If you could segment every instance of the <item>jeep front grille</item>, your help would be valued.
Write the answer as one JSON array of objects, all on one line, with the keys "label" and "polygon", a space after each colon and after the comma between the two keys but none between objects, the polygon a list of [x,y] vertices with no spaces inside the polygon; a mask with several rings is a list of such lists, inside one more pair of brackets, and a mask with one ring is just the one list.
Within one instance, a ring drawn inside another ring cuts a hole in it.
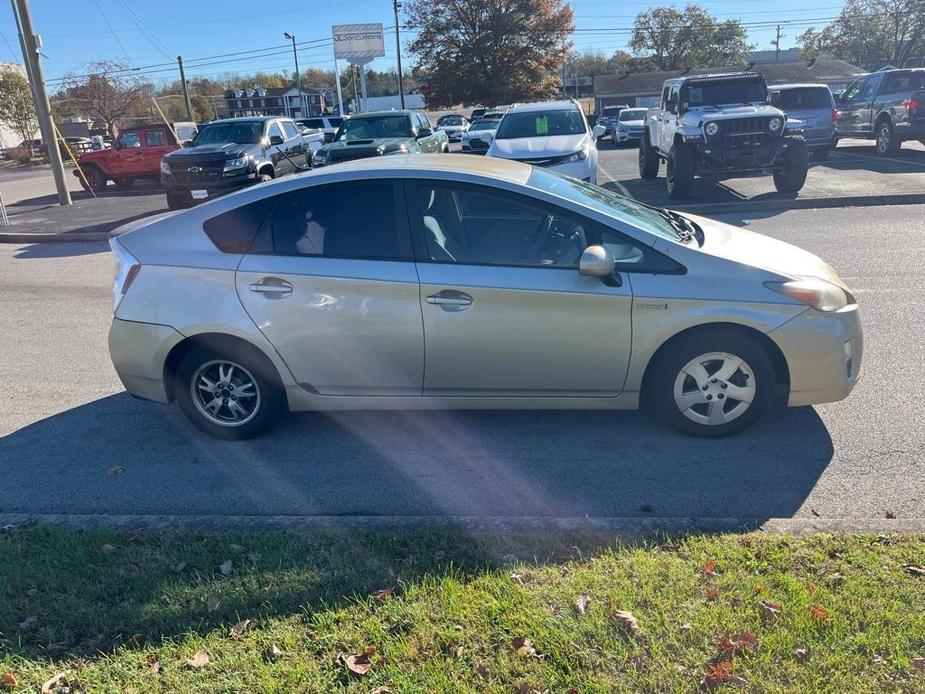
[{"label": "jeep front grille", "polygon": [[720,129],[718,136],[723,139],[725,145],[734,147],[739,146],[751,146],[764,144],[771,133],[769,126],[770,118],[765,116],[760,118],[749,118],[733,119],[725,121],[719,121]]}]

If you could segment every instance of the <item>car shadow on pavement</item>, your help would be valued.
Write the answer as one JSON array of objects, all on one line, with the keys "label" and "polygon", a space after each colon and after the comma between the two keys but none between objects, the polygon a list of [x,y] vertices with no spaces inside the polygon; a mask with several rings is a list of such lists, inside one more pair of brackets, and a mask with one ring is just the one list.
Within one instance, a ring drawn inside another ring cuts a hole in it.
[{"label": "car shadow on pavement", "polygon": [[790,517],[800,509],[833,455],[833,444],[825,426],[812,407],[775,412],[741,435],[721,440],[694,439],[677,434],[639,413],[594,411],[429,411],[313,413],[292,415],[262,438],[243,442],[218,441],[189,426],[177,408],[136,401],[123,392],[40,420],[0,439],[0,513],[351,516],[588,517],[696,519],[740,519],[743,529],[769,518]]},{"label": "car shadow on pavement", "polygon": [[38,243],[25,245],[17,251],[14,257],[18,259],[42,259],[88,255],[109,252],[110,248],[107,242],[56,242],[54,243]]},{"label": "car shadow on pavement", "polygon": [[903,147],[895,154],[885,157],[878,156],[872,145],[839,145],[824,162],[819,162],[820,166],[842,171],[865,170],[877,173],[895,174],[900,173],[925,173],[925,150]]}]

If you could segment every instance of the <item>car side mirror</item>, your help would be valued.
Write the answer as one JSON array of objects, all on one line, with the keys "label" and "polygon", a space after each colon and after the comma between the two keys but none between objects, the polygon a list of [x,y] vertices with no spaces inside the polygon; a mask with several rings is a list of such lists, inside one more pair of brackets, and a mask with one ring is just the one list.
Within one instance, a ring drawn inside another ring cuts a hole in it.
[{"label": "car side mirror", "polygon": [[327,144],[333,142],[335,134],[333,133],[327,132],[323,134],[323,140],[325,144]]},{"label": "car side mirror", "polygon": [[595,125],[592,129],[592,134],[595,140],[596,140],[603,136],[606,132],[606,127],[602,125]]},{"label": "car side mirror", "polygon": [[613,275],[616,263],[615,259],[609,249],[602,245],[596,244],[587,247],[580,256],[579,265],[579,273],[584,276],[595,277],[604,277]]},{"label": "car side mirror", "polygon": [[416,137],[419,139],[433,135],[433,130],[429,128],[423,127],[418,130]]},{"label": "car side mirror", "polygon": [[276,135],[272,135],[269,139],[270,146],[275,146],[283,144],[284,140],[282,136]]}]

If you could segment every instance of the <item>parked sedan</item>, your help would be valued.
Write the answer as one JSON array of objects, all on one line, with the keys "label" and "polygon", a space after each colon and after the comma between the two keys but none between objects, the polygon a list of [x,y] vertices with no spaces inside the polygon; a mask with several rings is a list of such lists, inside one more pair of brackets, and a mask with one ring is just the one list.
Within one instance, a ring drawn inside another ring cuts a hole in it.
[{"label": "parked sedan", "polygon": [[862,335],[857,302],[835,271],[820,259],[789,244],[703,218],[650,207],[581,181],[516,162],[469,157],[397,156],[357,161],[257,186],[177,214],[134,223],[110,242],[118,265],[109,346],[115,369],[130,394],[163,403],[175,400],[193,424],[220,438],[247,438],[276,422],[285,410],[403,408],[636,409],[642,402],[683,432],[711,437],[733,434],[754,423],[782,390],[792,407],[839,400],[851,392],[861,367]]},{"label": "parked sedan", "polygon": [[627,108],[620,111],[619,115],[612,122],[611,131],[613,140],[618,146],[624,144],[634,144],[638,145],[643,133],[645,124],[645,119],[648,112],[648,108]]},{"label": "parked sedan", "polygon": [[349,160],[386,155],[449,152],[449,143],[446,133],[434,130],[426,115],[411,110],[374,112],[356,115],[343,122],[333,141],[314,152],[313,166],[321,167]]},{"label": "parked sedan", "polygon": [[828,86],[824,84],[785,84],[772,86],[768,91],[771,104],[781,109],[789,119],[799,120],[802,124],[804,138],[810,153],[816,161],[825,160],[838,141],[837,125],[839,116],[834,98]]},{"label": "parked sedan", "polygon": [[493,139],[496,130],[500,122],[499,120],[478,120],[470,125],[466,133],[461,136],[462,152],[472,152],[485,153],[488,149]]}]

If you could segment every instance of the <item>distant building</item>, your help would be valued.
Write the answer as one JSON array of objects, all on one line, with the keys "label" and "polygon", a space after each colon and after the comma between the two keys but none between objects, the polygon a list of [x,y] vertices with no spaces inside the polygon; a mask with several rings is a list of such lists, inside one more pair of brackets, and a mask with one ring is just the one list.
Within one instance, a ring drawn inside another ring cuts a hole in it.
[{"label": "distant building", "polygon": [[225,94],[225,106],[229,117],[256,116],[284,116],[294,118],[300,118],[320,115],[323,110],[323,95],[317,92],[313,93],[293,87],[269,88],[256,87],[251,89],[237,90],[228,90]]},{"label": "distant building", "polygon": [[[368,97],[366,100],[366,112],[385,110],[395,110],[401,108],[401,101],[399,95]],[[422,94],[418,93],[407,93],[404,98],[406,109],[425,109],[425,102]]]},{"label": "distant building", "polygon": [[595,109],[599,112],[604,106],[623,104],[640,107],[658,106],[663,82],[667,79],[689,75],[720,74],[749,71],[763,73],[769,85],[806,82],[827,84],[834,92],[842,92],[857,76],[866,72],[861,68],[841,60],[821,58],[813,61],[765,63],[707,68],[693,68],[672,71],[628,72],[617,75],[601,75],[594,78]]},{"label": "distant building", "polygon": [[756,51],[749,53],[746,58],[748,63],[762,64],[769,63],[795,63],[801,60],[799,52],[794,48],[777,51],[773,49]]}]

